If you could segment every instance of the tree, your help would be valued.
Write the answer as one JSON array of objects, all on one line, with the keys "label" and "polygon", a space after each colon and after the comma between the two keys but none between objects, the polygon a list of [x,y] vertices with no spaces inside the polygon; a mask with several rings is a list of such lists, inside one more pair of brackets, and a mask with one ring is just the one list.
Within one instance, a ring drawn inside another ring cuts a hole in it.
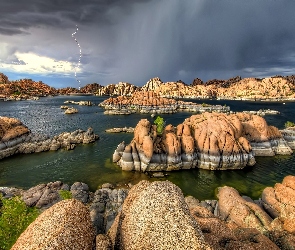
[{"label": "tree", "polygon": [[154,122],[154,123],[157,127],[157,128],[156,130],[159,135],[161,135],[163,133],[165,122],[163,118],[159,116],[157,116],[157,117]]}]

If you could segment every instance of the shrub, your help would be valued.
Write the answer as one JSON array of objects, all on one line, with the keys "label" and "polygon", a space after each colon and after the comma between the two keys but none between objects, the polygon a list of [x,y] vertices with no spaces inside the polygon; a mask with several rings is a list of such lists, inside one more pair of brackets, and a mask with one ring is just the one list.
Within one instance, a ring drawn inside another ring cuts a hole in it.
[{"label": "shrub", "polygon": [[63,200],[70,199],[72,198],[72,193],[70,191],[66,190],[59,190],[59,194]]},{"label": "shrub", "polygon": [[27,207],[25,203],[21,199],[20,197],[15,197],[8,199],[4,199],[0,194],[0,203],[2,203],[2,207],[0,207],[0,250],[9,250],[16,241],[20,235],[27,227],[31,223],[37,218],[39,214],[39,210],[37,208],[33,208]]},{"label": "shrub", "polygon": [[156,132],[157,130],[157,133],[161,135],[163,132],[165,123],[163,118],[159,116],[157,116],[157,117],[154,122],[154,123],[157,127]]},{"label": "shrub", "polygon": [[285,124],[285,128],[292,127],[294,127],[295,125],[295,123],[291,122],[292,121],[287,121]]}]

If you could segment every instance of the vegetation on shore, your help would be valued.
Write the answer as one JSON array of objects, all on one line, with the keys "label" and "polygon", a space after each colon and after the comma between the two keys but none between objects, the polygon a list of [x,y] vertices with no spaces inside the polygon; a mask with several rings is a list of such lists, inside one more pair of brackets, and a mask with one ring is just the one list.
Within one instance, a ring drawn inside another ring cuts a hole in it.
[{"label": "vegetation on shore", "polygon": [[40,214],[38,209],[34,207],[33,208],[27,207],[25,203],[21,199],[20,197],[13,197],[8,199],[4,198],[0,194],[0,250],[7,250],[11,248],[16,241],[20,235],[38,216]]},{"label": "vegetation on shore", "polygon": [[72,197],[72,193],[70,191],[66,190],[59,190],[59,193],[60,197],[64,200],[73,198]]},{"label": "vegetation on shore", "polygon": [[285,124],[285,128],[294,127],[295,125],[295,123],[290,121],[287,121]]}]

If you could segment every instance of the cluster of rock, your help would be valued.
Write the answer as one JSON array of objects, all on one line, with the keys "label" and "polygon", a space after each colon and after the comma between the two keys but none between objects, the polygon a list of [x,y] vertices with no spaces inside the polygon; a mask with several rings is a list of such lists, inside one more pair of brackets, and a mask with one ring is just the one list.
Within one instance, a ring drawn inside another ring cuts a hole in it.
[{"label": "cluster of rock", "polygon": [[288,128],[281,130],[281,133],[283,137],[286,141],[287,142],[289,147],[293,150],[295,150],[295,127],[288,127]]},{"label": "cluster of rock", "polygon": [[66,109],[64,113],[67,114],[73,114],[78,113],[78,109],[71,107],[62,106],[61,108],[65,108]]},{"label": "cluster of rock", "polygon": [[250,110],[252,111],[242,111],[245,113],[257,115],[261,116],[270,115],[275,115],[280,114],[280,112],[275,110],[267,109],[261,109],[257,111]]},{"label": "cluster of rock", "polygon": [[94,104],[90,101],[77,101],[77,102],[72,100],[68,100],[63,103],[68,104],[74,104],[82,106],[93,106]]},{"label": "cluster of rock", "polygon": [[292,154],[293,152],[289,145],[289,142],[284,139],[281,132],[276,128],[272,126],[268,126],[265,120],[260,116],[243,113],[230,114],[214,113],[204,113],[191,116],[175,128],[171,125],[167,125],[164,129],[162,134],[158,133],[156,125],[152,125],[147,119],[140,120],[134,131],[134,137],[130,144],[127,145],[123,142],[119,144],[113,155],[113,162],[116,162],[123,170],[130,171],[134,170],[143,172],[148,171],[166,171],[195,168],[200,168],[214,170],[239,169],[249,166],[253,166],[255,162],[254,156],[266,156],[278,154]]},{"label": "cluster of rock", "polygon": [[129,96],[138,91],[139,87],[136,86],[132,84],[124,82],[120,82],[117,84],[110,84],[106,86],[104,86],[98,89],[97,90],[95,93],[96,95],[101,96],[110,95],[110,96],[114,95],[121,96]]},{"label": "cluster of rock", "polygon": [[175,82],[168,82],[164,83],[157,77],[149,80],[142,88],[142,90],[149,91],[153,91],[163,97],[193,98],[208,98],[227,99],[250,100],[267,100],[271,101],[280,100],[295,100],[295,91],[294,76],[285,77],[279,76],[260,79],[256,78],[246,78],[236,77],[226,80],[218,80],[216,79],[210,80],[204,83],[200,78],[196,78],[190,86],[181,81]]},{"label": "cluster of rock", "polygon": [[55,136],[51,138],[45,135],[34,134],[19,120],[14,118],[4,117],[0,117],[0,159],[11,156],[15,154],[40,152],[52,150],[57,150],[61,148],[64,148],[68,150],[75,148],[76,144],[87,144],[93,142],[99,138],[98,135],[94,134],[93,129],[88,127],[88,131],[78,130],[71,132],[65,132]]},{"label": "cluster of rock", "polygon": [[113,128],[105,130],[105,132],[112,133],[132,133],[134,132],[134,128],[132,127],[123,127],[121,128]]},{"label": "cluster of rock", "polygon": [[[268,187],[263,190],[261,199],[253,200],[249,197],[240,195],[234,188],[225,186],[218,189],[217,200],[210,200],[200,201],[191,196],[184,197],[182,191],[175,185],[168,181],[158,181],[154,182],[142,181],[130,189],[113,189],[109,183],[94,193],[88,192],[86,184],[77,182],[70,187],[60,182],[39,185],[26,191],[18,192],[14,189],[4,191],[0,188],[1,192],[7,197],[21,194],[27,205],[34,206],[43,200],[46,204],[45,210],[22,234],[11,249],[42,249],[46,248],[63,249],[69,246],[79,249],[234,249],[295,249],[295,207],[293,202],[295,195],[295,176],[286,176],[282,183],[278,183],[273,187]],[[60,201],[59,189],[69,190],[73,195],[74,199]],[[53,196],[55,201],[49,206],[47,200],[52,200]],[[34,193],[38,202],[27,202],[34,199]],[[87,199],[78,198],[87,196]]]},{"label": "cluster of rock", "polygon": [[170,98],[161,97],[153,91],[142,91],[134,93],[131,97],[124,96],[112,97],[103,101],[103,102],[98,105],[102,107],[107,110],[103,114],[130,114],[138,112],[138,113],[155,114],[170,114],[175,113],[179,111],[200,112],[200,113],[208,111],[209,112],[215,111],[218,112],[228,112],[231,107],[218,105],[198,104],[192,102],[178,101],[174,99]]},{"label": "cluster of rock", "polygon": [[0,98],[2,98],[5,100],[33,100],[38,99],[37,97],[52,95],[57,95],[57,93],[56,89],[49,86],[40,81],[37,82],[30,79],[24,79],[13,81],[9,81],[7,77],[4,74],[0,73]]}]

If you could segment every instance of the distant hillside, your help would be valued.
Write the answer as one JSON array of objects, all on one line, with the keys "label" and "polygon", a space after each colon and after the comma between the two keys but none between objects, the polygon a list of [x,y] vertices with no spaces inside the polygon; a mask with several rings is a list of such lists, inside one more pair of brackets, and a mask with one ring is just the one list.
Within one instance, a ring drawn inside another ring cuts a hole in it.
[{"label": "distant hillside", "polygon": [[8,77],[0,72],[0,98],[8,97],[13,98],[17,97],[23,99],[34,96],[60,95],[67,95],[71,93],[90,93],[98,95],[117,96],[130,96],[134,93],[140,91],[152,91],[163,97],[192,98],[209,98],[232,99],[288,99],[295,100],[295,75],[287,76],[276,76],[265,78],[242,78],[239,76],[224,80],[215,79],[204,82],[198,78],[194,79],[191,84],[187,84],[180,80],[173,82],[163,82],[158,77],[150,79],[144,86],[140,87],[124,82],[120,82],[117,84],[110,84],[105,86],[95,83],[87,84],[79,90],[77,88],[69,87],[60,89],[56,89],[47,85],[40,81],[36,82],[31,79],[23,79],[15,81],[9,81]]}]

